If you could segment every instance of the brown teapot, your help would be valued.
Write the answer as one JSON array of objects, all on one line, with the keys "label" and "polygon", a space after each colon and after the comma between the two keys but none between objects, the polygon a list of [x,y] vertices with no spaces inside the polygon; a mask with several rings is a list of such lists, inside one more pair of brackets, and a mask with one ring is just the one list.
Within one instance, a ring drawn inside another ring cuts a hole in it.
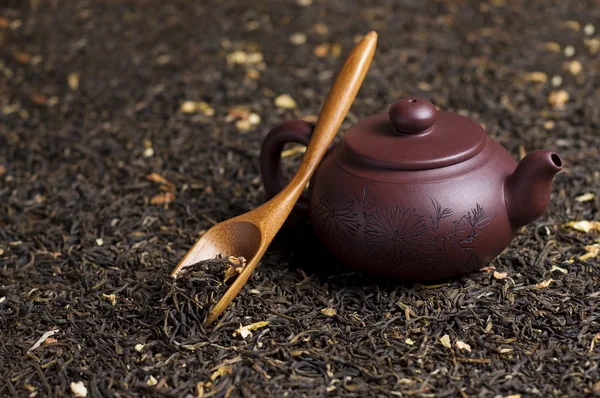
[{"label": "brown teapot", "polygon": [[[365,118],[349,128],[339,144],[331,146],[312,178],[306,196],[301,198],[297,206],[308,210],[309,219],[317,237],[328,250],[346,266],[360,272],[394,278],[421,281],[452,277],[467,273],[488,263],[510,244],[518,228],[536,220],[546,211],[550,199],[553,178],[563,167],[561,158],[553,151],[541,150],[530,153],[517,163],[506,149],[487,135],[479,123],[452,112],[437,110],[435,106],[423,98],[407,97],[392,104],[388,111]],[[292,142],[308,145],[314,125],[300,120],[291,120],[278,125],[267,134],[261,147],[260,166],[267,200],[278,193],[286,184],[281,167],[281,152],[286,144]]]}]

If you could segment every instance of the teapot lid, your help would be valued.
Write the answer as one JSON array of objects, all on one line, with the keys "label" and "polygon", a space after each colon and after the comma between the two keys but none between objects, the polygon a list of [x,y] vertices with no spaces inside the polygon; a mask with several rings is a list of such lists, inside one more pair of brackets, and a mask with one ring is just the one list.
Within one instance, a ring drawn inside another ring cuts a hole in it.
[{"label": "teapot lid", "polygon": [[422,170],[443,167],[464,161],[475,156],[484,148],[487,136],[480,124],[466,117],[448,111],[438,111],[432,103],[420,97],[406,97],[391,105],[388,112],[383,112],[361,120],[349,128],[343,139],[343,153],[352,160],[374,167],[402,170]]}]

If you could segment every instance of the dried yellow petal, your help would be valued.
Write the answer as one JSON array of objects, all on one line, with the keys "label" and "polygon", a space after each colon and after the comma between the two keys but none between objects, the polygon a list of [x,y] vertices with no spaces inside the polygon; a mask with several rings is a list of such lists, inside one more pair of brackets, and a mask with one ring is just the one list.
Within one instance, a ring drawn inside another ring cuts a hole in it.
[{"label": "dried yellow petal", "polygon": [[297,106],[295,101],[290,95],[286,94],[283,94],[278,96],[275,100],[275,105],[281,108],[289,109],[293,109]]},{"label": "dried yellow petal", "polygon": [[260,322],[252,323],[252,324],[245,326],[240,325],[240,329],[239,327],[233,334],[235,336],[239,335],[240,336],[245,339],[247,337],[252,335],[251,331],[254,330],[267,326],[270,323],[267,321],[262,321]]},{"label": "dried yellow petal", "polygon": [[493,275],[495,279],[501,280],[507,278],[508,275],[507,272],[500,272],[494,271]]},{"label": "dried yellow petal", "polygon": [[556,280],[550,279],[543,281],[535,285],[536,290],[537,289],[541,289],[549,287],[552,282],[556,282],[554,281]]},{"label": "dried yellow petal", "polygon": [[573,75],[577,75],[581,72],[583,68],[581,62],[580,62],[576,60],[570,62],[568,68],[571,74]]},{"label": "dried yellow petal", "polygon": [[187,101],[183,102],[180,108],[181,112],[186,113],[194,113],[196,110],[196,106],[194,102],[192,101]]},{"label": "dried yellow petal", "polygon": [[69,74],[67,78],[68,85],[71,90],[75,91],[78,89],[79,85],[79,73],[75,72],[70,74]]},{"label": "dried yellow petal", "polygon": [[599,333],[595,335],[592,340],[589,351],[592,352],[594,348],[596,342],[600,341],[600,333]]},{"label": "dried yellow petal", "polygon": [[471,352],[471,348],[470,345],[459,340],[455,342],[455,347],[460,350],[463,351]]},{"label": "dried yellow petal", "polygon": [[525,80],[534,82],[539,83],[543,83],[547,82],[548,78],[547,74],[543,72],[535,71],[537,72],[532,72],[528,73],[524,76]]},{"label": "dried yellow petal", "polygon": [[570,97],[569,93],[564,90],[561,90],[557,91],[551,92],[548,98],[548,102],[553,108],[558,109],[564,107],[564,104],[569,101]]},{"label": "dried yellow petal", "polygon": [[71,382],[70,385],[71,392],[77,397],[86,397],[88,392],[83,382],[79,381],[80,382]]},{"label": "dried yellow petal", "polygon": [[300,45],[304,44],[307,40],[307,38],[306,34],[302,33],[295,33],[290,36],[290,42],[295,45]]},{"label": "dried yellow petal", "polygon": [[331,308],[325,308],[320,311],[323,315],[331,317],[335,316],[337,313],[335,309]]},{"label": "dried yellow petal", "polygon": [[450,339],[448,335],[446,334],[440,338],[440,341],[445,347],[450,349],[451,347]]},{"label": "dried yellow petal", "polygon": [[106,295],[108,294],[102,294],[102,298],[108,301],[114,306],[116,303],[116,295],[114,294]]},{"label": "dried yellow petal", "polygon": [[561,48],[560,44],[556,42],[548,42],[543,46],[548,50],[554,52],[559,52]]},{"label": "dried yellow petal", "polygon": [[167,180],[162,176],[157,173],[152,173],[146,176],[146,178],[147,180],[161,184],[165,185],[172,186],[173,184]]},{"label": "dried yellow petal", "polygon": [[588,252],[581,256],[580,255],[580,260],[585,261],[589,259],[597,257],[600,253],[600,244],[595,244],[591,245],[586,245],[585,248]]},{"label": "dried yellow petal", "polygon": [[169,192],[165,192],[154,196],[151,200],[151,204],[156,205],[158,205],[167,204],[171,202],[175,199],[175,195],[173,193]]},{"label": "dried yellow petal", "polygon": [[217,378],[222,376],[226,374],[231,374],[232,370],[232,367],[230,366],[225,365],[218,368],[210,377],[213,382],[216,378]]},{"label": "dried yellow petal", "polygon": [[600,39],[595,38],[593,39],[588,39],[584,40],[584,43],[588,48],[591,54],[596,54],[600,49]]},{"label": "dried yellow petal", "polygon": [[595,194],[593,193],[586,193],[584,194],[579,196],[575,198],[575,201],[580,202],[590,201],[594,199],[595,198]]},{"label": "dried yellow petal", "polygon": [[315,47],[314,51],[313,51],[315,55],[319,57],[323,57],[327,56],[330,50],[331,45],[327,43],[323,43]]},{"label": "dried yellow petal", "polygon": [[600,222],[598,221],[593,221],[581,220],[583,221],[569,222],[563,225],[564,227],[568,227],[582,232],[588,233],[592,230],[595,230],[600,231]]},{"label": "dried yellow petal", "polygon": [[565,26],[570,29],[575,31],[579,31],[581,27],[579,22],[574,20],[568,20],[564,22]]}]

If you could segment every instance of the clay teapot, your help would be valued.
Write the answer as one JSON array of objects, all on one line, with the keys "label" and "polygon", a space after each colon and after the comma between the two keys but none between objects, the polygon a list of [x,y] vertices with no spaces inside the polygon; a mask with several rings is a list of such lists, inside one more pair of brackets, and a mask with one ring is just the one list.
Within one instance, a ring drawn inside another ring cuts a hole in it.
[{"label": "clay teapot", "polygon": [[[306,209],[317,239],[344,265],[356,271],[397,279],[424,281],[459,276],[481,267],[492,260],[510,244],[519,228],[538,219],[546,210],[550,200],[553,178],[563,167],[561,157],[552,151],[539,150],[526,155],[518,164],[504,147],[487,135],[480,124],[464,116],[437,109],[432,103],[420,97],[408,97],[393,103],[388,110],[359,121],[348,129],[338,145],[332,144],[312,178],[306,194],[296,206]],[[281,152],[286,144],[292,142],[308,145],[313,125],[300,120],[291,120],[276,126],[265,136],[260,153],[260,166],[267,200],[278,193],[286,183],[281,168]]]}]

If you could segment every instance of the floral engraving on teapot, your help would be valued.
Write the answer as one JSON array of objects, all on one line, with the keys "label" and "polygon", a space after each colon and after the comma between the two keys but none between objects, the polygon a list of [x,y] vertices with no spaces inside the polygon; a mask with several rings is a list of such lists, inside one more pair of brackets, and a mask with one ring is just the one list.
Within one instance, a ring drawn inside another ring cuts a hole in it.
[{"label": "floral engraving on teapot", "polygon": [[367,216],[368,212],[374,208],[379,197],[369,197],[369,193],[370,191],[368,186],[364,184],[362,196],[354,195],[354,197],[359,206],[363,209],[363,216]]},{"label": "floral engraving on teapot", "polygon": [[330,190],[321,195],[316,207],[315,216],[316,222],[320,224],[324,230],[327,239],[336,239],[341,243],[345,245],[350,243],[360,227],[359,223],[356,219],[357,215],[354,211],[354,198],[345,196],[337,191]]},{"label": "floral engraving on teapot", "polygon": [[362,195],[345,195],[333,190],[328,190],[320,196],[315,209],[316,221],[324,232],[326,240],[335,240],[350,249],[358,234],[362,231],[365,242],[365,260],[372,264],[382,264],[391,267],[405,267],[417,261],[425,261],[436,267],[447,261],[449,250],[457,249],[466,255],[464,267],[468,267],[478,259],[476,252],[476,239],[491,222],[493,216],[488,214],[479,203],[465,214],[452,221],[444,221],[455,215],[451,208],[444,208],[435,198],[430,198],[433,210],[424,215],[414,208],[398,206],[376,206],[378,197],[372,197],[368,186],[364,185]]},{"label": "floral engraving on teapot", "polygon": [[448,208],[444,208],[443,211],[438,201],[432,198],[431,200],[436,214],[432,214],[428,212],[428,216],[432,225],[432,230],[437,231],[440,221],[445,218],[452,216],[452,210]]},{"label": "floral engraving on teapot", "polygon": [[379,208],[367,215],[364,230],[366,236],[367,254],[370,261],[387,264],[405,264],[425,257],[430,253],[434,243],[433,238],[428,234],[429,230],[425,222],[425,218],[413,208],[395,206]]},{"label": "floral engraving on teapot", "polygon": [[462,216],[459,220],[453,222],[454,229],[453,232],[448,235],[448,239],[457,247],[463,251],[471,254],[467,263],[467,267],[471,262],[476,260],[475,253],[475,238],[482,233],[484,228],[491,223],[492,217],[486,214],[485,210],[477,203],[476,207],[470,210],[467,214]]}]

